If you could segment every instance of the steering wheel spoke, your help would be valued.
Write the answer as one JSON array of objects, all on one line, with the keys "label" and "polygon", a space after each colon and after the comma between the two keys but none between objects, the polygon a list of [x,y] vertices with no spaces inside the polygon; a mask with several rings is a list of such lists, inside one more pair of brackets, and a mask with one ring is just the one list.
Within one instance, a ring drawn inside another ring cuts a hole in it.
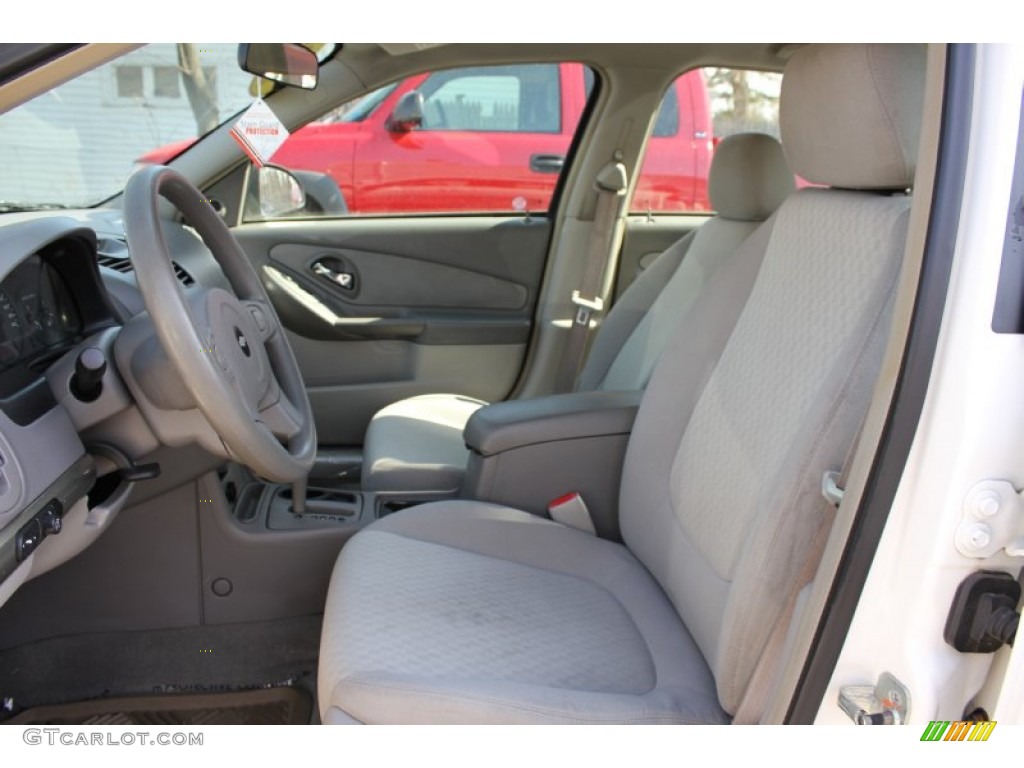
[{"label": "steering wheel spoke", "polygon": [[285,441],[289,441],[301,432],[302,426],[302,413],[279,388],[279,395],[276,401],[258,411],[258,418],[269,430],[274,436]]}]

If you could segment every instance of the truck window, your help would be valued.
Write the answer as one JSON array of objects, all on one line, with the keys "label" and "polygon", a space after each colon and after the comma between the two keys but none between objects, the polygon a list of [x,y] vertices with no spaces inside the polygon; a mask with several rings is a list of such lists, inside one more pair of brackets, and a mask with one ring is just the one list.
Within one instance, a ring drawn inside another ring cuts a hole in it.
[{"label": "truck window", "polygon": [[663,98],[651,137],[672,137],[677,135],[679,131],[679,101],[675,88],[670,88]]},{"label": "truck window", "polygon": [[424,97],[424,113],[423,130],[497,131],[529,133],[558,133],[561,128],[561,91],[558,64],[538,64],[491,67],[476,67],[449,71],[431,75],[420,89]]},{"label": "truck window", "polygon": [[355,101],[351,102],[321,118],[320,122],[360,122],[366,119],[394,90],[397,84],[390,85],[380,88]]},{"label": "truck window", "polygon": [[711,208],[707,193],[707,179],[714,148],[723,137],[742,132],[762,132],[778,137],[778,102],[781,80],[779,73],[719,68],[705,68],[684,73],[666,91],[648,141],[643,162],[630,208],[631,213],[709,213]]}]

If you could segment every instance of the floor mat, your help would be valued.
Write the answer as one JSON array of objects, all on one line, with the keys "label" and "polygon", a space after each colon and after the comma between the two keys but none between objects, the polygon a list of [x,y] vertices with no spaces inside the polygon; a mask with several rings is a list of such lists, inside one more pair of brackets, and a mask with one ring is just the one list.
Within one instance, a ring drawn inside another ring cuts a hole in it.
[{"label": "floor mat", "polygon": [[0,652],[0,700],[8,708],[0,708],[0,722],[28,710],[71,702],[104,701],[120,697],[219,694],[292,687],[303,691],[315,702],[315,679],[320,636],[321,617],[311,616],[260,622],[167,629],[106,632],[50,638]]},{"label": "floor mat", "polygon": [[31,725],[271,725],[306,724],[310,722],[311,704],[308,694],[295,688],[282,687],[213,694],[174,694],[118,698],[106,698],[60,705],[41,706],[24,711],[6,723],[10,724]]}]

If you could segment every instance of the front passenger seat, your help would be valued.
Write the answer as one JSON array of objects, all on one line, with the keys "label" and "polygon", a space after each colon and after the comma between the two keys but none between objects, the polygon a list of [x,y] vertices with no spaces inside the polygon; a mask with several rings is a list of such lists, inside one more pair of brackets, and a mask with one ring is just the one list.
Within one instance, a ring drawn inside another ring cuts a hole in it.
[{"label": "front passenger seat", "polygon": [[[734,328],[708,321],[699,334],[678,335],[661,358],[641,404],[623,468],[619,509],[624,546],[515,509],[467,500],[437,502],[386,517],[355,536],[342,550],[329,590],[322,633],[318,693],[324,723],[725,723],[735,713],[816,536],[830,521],[830,509],[819,493],[822,474],[839,469],[867,407],[883,354],[906,234],[923,98],[925,47],[910,45],[815,45],[797,50],[786,69],[781,99],[781,134],[791,168],[820,186],[795,192],[743,247],[764,249],[761,268]],[[693,306],[710,320],[729,303],[729,284],[715,280]],[[727,339],[720,348],[707,341],[718,334]]]},{"label": "front passenger seat", "polygon": [[[626,290],[599,329],[576,387],[580,390],[635,390],[644,388],[678,321],[722,263],[781,203],[795,186],[778,141],[766,134],[739,134],[724,139],[716,150],[709,176],[709,196],[717,216],[669,248]],[[455,394],[429,394],[401,400],[382,409],[373,418],[365,435],[362,488],[369,491],[457,491],[461,485],[469,456],[462,434],[472,414],[486,402]]]}]

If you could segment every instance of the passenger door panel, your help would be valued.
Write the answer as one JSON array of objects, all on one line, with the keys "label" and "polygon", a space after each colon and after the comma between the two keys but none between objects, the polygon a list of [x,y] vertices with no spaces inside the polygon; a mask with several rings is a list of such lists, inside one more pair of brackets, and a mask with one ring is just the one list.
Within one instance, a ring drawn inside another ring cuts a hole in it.
[{"label": "passenger door panel", "polygon": [[503,399],[515,384],[526,352],[551,229],[545,217],[461,216],[457,217],[346,218],[246,224],[235,228],[235,235],[259,271],[285,327],[308,386],[321,445],[360,445],[369,419],[380,408],[403,397],[432,392],[455,392],[486,400]]}]

